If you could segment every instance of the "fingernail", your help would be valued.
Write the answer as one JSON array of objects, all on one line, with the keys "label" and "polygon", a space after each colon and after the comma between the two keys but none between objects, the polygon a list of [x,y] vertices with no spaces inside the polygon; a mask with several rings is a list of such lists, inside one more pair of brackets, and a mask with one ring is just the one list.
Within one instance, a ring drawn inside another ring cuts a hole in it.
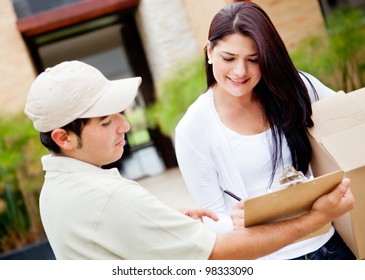
[{"label": "fingernail", "polygon": [[342,183],[346,186],[350,184],[350,179],[348,178],[344,178],[342,181]]}]

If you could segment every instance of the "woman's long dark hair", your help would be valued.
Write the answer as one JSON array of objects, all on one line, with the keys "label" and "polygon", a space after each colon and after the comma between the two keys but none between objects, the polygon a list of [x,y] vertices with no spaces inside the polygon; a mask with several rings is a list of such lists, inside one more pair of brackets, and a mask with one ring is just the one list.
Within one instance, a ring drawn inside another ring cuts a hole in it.
[{"label": "woman's long dark hair", "polygon": [[[265,116],[271,128],[274,145],[272,153],[272,160],[273,170],[271,180],[271,184],[276,170],[282,158],[282,139],[281,135],[285,135],[291,152],[293,166],[305,174],[308,170],[312,152],[307,132],[307,127],[313,127],[311,103],[307,89],[291,60],[287,50],[281,38],[267,14],[256,4],[250,2],[238,2],[229,5],[222,9],[213,19],[210,26],[208,38],[211,49],[226,36],[238,33],[252,38],[257,50],[259,67],[262,74],[261,80],[254,89],[254,93],[262,105]],[[213,74],[212,65],[208,64],[207,52],[205,47],[205,65],[208,89],[217,83]]]}]

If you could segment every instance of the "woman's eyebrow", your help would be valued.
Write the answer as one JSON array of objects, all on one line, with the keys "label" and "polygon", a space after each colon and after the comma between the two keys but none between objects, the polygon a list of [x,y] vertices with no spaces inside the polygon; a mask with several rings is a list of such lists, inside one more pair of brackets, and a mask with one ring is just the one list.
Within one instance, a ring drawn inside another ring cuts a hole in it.
[{"label": "woman's eyebrow", "polygon": [[228,55],[235,56],[238,54],[231,53],[227,51],[221,51],[221,53],[227,54]]},{"label": "woman's eyebrow", "polygon": [[[237,56],[237,54],[231,53],[227,51],[221,51],[221,53],[222,53],[233,56]],[[256,53],[252,53],[254,54],[248,54],[247,56],[251,57],[259,55]]]}]

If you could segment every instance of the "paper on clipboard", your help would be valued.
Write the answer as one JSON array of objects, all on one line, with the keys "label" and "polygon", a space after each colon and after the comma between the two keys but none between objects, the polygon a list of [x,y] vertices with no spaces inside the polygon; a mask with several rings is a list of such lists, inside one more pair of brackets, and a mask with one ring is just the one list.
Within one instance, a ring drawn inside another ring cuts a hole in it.
[{"label": "paper on clipboard", "polygon": [[339,171],[330,173],[284,189],[246,200],[244,203],[245,215],[245,226],[248,227],[256,225],[285,220],[304,214],[310,210],[315,200],[321,196],[332,191],[341,181],[344,175],[344,171]]}]

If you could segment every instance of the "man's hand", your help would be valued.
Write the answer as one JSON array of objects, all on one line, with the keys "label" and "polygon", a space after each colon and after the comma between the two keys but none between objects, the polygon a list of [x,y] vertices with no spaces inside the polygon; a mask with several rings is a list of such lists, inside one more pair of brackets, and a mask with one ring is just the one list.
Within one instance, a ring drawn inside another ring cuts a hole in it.
[{"label": "man's hand", "polygon": [[179,209],[180,212],[185,215],[197,220],[201,220],[199,221],[203,222],[203,217],[207,217],[215,221],[218,221],[218,218],[216,214],[211,211],[207,209],[201,208],[187,208],[185,209]]},{"label": "man's hand", "polygon": [[329,222],[340,216],[344,214],[354,208],[355,204],[355,200],[352,193],[350,189],[350,179],[344,178],[334,191],[317,199],[312,207],[312,211],[316,211],[322,214]]}]

